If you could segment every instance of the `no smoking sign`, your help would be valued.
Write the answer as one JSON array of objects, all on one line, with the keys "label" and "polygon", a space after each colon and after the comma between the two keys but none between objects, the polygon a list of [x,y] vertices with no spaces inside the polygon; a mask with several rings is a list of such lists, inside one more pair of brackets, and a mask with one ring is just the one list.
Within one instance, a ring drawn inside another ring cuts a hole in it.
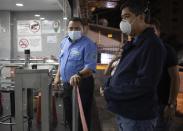
[{"label": "no smoking sign", "polygon": [[20,39],[19,44],[20,47],[23,48],[27,48],[29,44],[28,40],[26,39]]}]

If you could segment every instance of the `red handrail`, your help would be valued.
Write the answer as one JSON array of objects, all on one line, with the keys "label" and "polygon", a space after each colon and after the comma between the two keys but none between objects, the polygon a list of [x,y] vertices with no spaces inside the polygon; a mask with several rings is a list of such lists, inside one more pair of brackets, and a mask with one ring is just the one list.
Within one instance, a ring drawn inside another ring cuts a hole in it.
[{"label": "red handrail", "polygon": [[79,108],[80,116],[82,125],[83,131],[88,131],[88,129],[85,117],[84,113],[81,99],[80,94],[78,87],[75,87],[77,92],[77,97]]}]

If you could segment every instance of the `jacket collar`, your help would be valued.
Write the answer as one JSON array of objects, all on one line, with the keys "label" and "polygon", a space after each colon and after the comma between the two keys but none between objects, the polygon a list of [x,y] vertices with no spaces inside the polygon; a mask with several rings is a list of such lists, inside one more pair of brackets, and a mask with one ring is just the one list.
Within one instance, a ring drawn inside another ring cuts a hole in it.
[{"label": "jacket collar", "polygon": [[145,29],[140,35],[135,37],[132,43],[133,43],[134,46],[140,46],[147,37],[153,34],[154,31],[152,30],[154,29],[149,27]]},{"label": "jacket collar", "polygon": [[140,35],[135,37],[135,38],[132,39],[132,41],[127,41],[123,47],[124,50],[128,51],[136,47],[138,47],[142,45],[147,37],[150,35],[152,35],[153,31],[153,28],[146,28]]}]

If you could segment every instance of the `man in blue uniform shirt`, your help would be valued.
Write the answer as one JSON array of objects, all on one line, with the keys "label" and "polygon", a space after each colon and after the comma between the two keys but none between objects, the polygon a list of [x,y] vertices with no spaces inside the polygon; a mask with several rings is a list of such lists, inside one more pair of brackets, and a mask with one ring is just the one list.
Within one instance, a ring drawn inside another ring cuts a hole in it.
[{"label": "man in blue uniform shirt", "polygon": [[[93,97],[94,81],[92,74],[96,69],[96,60],[97,48],[96,46],[90,39],[83,35],[83,24],[81,19],[79,18],[73,18],[69,21],[68,28],[68,36],[65,37],[61,42],[61,48],[59,56],[59,67],[54,81],[54,85],[58,85],[57,84],[60,80],[60,78],[63,82],[64,90],[64,95],[63,100],[64,104],[66,121],[67,121],[70,128],[71,131],[72,129],[72,88],[78,86],[81,96],[81,98],[83,105],[84,112],[86,119],[88,127],[90,126],[90,120],[91,106]],[[81,124],[80,122],[79,125],[79,131],[82,131]]]},{"label": "man in blue uniform shirt", "polygon": [[158,37],[154,33],[153,29],[148,27],[150,26],[145,23],[144,4],[139,0],[127,0],[122,7],[122,11],[121,16],[122,16],[122,20],[120,24],[120,28],[122,32],[133,37],[135,39],[130,43],[126,44],[123,48],[123,53],[117,68],[114,74],[107,83],[104,93],[106,99],[108,104],[108,109],[116,114],[117,114],[117,123],[119,127],[119,131],[154,131],[156,125],[158,109],[157,111],[158,104],[157,101],[157,87],[162,74],[162,72],[166,54],[166,50]]}]

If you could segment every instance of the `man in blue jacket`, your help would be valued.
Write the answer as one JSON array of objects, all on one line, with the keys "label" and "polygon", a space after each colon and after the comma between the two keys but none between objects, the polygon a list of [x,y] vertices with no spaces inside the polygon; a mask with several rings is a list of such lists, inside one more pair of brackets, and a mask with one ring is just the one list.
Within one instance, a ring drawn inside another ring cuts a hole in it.
[{"label": "man in blue jacket", "polygon": [[108,104],[108,109],[113,112],[117,114],[117,122],[119,127],[119,131],[154,131],[156,125],[158,109],[157,111],[158,104],[157,101],[157,86],[161,77],[165,59],[166,55],[166,50],[160,40],[155,34],[152,28],[149,28],[149,25],[145,23],[145,16],[144,11],[145,9],[142,3],[138,0],[128,0],[123,4],[121,16],[122,20],[120,24],[120,28],[122,32],[128,35],[130,35],[135,39],[130,43],[126,44],[123,48],[123,52],[118,66],[114,74],[107,83],[104,93],[106,99]]}]

